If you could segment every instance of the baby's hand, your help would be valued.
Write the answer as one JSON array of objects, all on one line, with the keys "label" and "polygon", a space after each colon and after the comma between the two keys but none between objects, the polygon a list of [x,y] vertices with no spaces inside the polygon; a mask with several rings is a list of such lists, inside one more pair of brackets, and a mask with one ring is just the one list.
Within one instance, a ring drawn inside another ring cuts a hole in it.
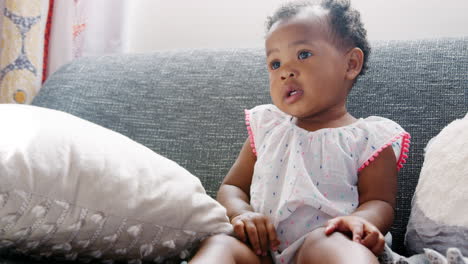
[{"label": "baby's hand", "polygon": [[230,221],[238,238],[244,242],[247,242],[247,238],[253,250],[257,255],[261,255],[266,256],[269,246],[275,252],[278,248],[280,242],[277,238],[276,232],[273,224],[271,223],[269,218],[264,215],[258,213],[252,212],[248,212],[239,215],[235,217]]},{"label": "baby's hand", "polygon": [[378,255],[383,252],[385,244],[385,240],[382,234],[374,225],[363,218],[358,216],[351,216],[347,216],[337,217],[328,221],[325,230],[326,235],[329,235],[336,231],[343,232],[351,232],[353,241],[360,243],[365,246],[370,250],[376,255]]}]

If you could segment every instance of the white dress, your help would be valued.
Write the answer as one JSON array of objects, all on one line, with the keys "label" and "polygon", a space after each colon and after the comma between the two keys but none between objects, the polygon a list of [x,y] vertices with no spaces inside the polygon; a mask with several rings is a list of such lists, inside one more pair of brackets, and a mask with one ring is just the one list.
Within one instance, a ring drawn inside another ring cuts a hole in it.
[{"label": "white dress", "polygon": [[410,135],[396,123],[388,119],[374,116],[358,119],[355,123],[337,128],[326,128],[311,132],[294,125],[297,119],[280,111],[275,105],[261,105],[249,110],[245,110],[247,127],[252,148],[257,157],[250,189],[250,201],[255,211],[269,216],[276,229],[281,244],[277,252],[272,252],[275,263],[293,263],[294,255],[302,244],[306,235],[316,228],[324,225],[326,221],[332,218],[352,213],[358,207],[358,172],[367,166],[386,146],[392,146],[397,160],[396,167],[401,168],[407,156]]}]

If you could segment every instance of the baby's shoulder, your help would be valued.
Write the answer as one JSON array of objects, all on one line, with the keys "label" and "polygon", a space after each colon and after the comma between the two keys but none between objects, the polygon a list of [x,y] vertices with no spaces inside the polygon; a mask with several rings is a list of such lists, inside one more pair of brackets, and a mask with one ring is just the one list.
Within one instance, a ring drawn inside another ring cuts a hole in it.
[{"label": "baby's shoulder", "polygon": [[359,141],[365,145],[371,146],[372,149],[379,149],[389,145],[396,141],[401,141],[402,139],[409,138],[409,134],[396,122],[390,119],[382,117],[376,116],[371,116],[362,119],[356,126],[355,137]]},{"label": "baby's shoulder", "polygon": [[262,113],[266,112],[273,113],[282,113],[275,105],[271,104],[261,104],[263,105],[258,105],[248,110],[249,111],[253,114],[256,113]]},{"label": "baby's shoulder", "polygon": [[260,105],[256,106],[252,109],[246,110],[246,114],[248,115],[249,119],[264,123],[264,122],[285,120],[289,116],[283,112],[276,107],[275,105],[271,104],[263,104],[265,105]]},{"label": "baby's shoulder", "polygon": [[368,117],[363,119],[363,121],[361,124],[361,128],[362,128],[368,132],[371,133],[388,132],[392,133],[393,132],[401,132],[405,130],[396,122],[390,119],[384,117],[376,116],[370,116]]}]

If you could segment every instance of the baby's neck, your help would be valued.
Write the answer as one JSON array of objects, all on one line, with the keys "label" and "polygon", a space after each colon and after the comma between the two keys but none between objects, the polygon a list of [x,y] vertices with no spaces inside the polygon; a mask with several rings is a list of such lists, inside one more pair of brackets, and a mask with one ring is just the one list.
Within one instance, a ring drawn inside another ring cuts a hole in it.
[{"label": "baby's neck", "polygon": [[329,115],[320,117],[320,118],[315,117],[297,118],[296,125],[306,130],[310,131],[314,131],[325,128],[336,128],[349,125],[355,122],[358,120],[346,111],[345,111],[341,113],[330,113]]}]

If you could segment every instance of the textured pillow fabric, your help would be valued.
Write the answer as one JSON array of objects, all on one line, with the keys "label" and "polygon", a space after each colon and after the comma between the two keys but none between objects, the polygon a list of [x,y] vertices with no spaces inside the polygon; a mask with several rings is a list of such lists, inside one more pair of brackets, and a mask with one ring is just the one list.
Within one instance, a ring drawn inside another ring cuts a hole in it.
[{"label": "textured pillow fabric", "polygon": [[468,258],[463,256],[459,248],[447,248],[446,254],[442,254],[434,250],[426,248],[424,249],[424,253],[413,255],[409,257],[402,256],[394,252],[387,246],[386,246],[383,253],[379,257],[379,263],[382,264],[468,264]]},{"label": "textured pillow fabric", "polygon": [[230,233],[232,229],[223,206],[207,195],[199,179],[172,161],[157,154],[140,144],[118,133],[63,112],[38,107],[21,105],[0,105],[0,118],[2,125],[0,132],[0,247],[9,247],[29,255],[55,256],[67,259],[136,260],[163,262],[166,258],[176,256],[186,257],[189,249],[203,238],[214,233]]},{"label": "textured pillow fabric", "polygon": [[448,125],[435,137],[429,142],[426,148],[425,157],[423,165],[412,203],[412,209],[407,228],[405,242],[409,252],[413,254],[422,253],[424,248],[434,249],[443,254],[449,247],[458,247],[464,256],[468,256],[468,115],[462,119],[456,120]]}]

